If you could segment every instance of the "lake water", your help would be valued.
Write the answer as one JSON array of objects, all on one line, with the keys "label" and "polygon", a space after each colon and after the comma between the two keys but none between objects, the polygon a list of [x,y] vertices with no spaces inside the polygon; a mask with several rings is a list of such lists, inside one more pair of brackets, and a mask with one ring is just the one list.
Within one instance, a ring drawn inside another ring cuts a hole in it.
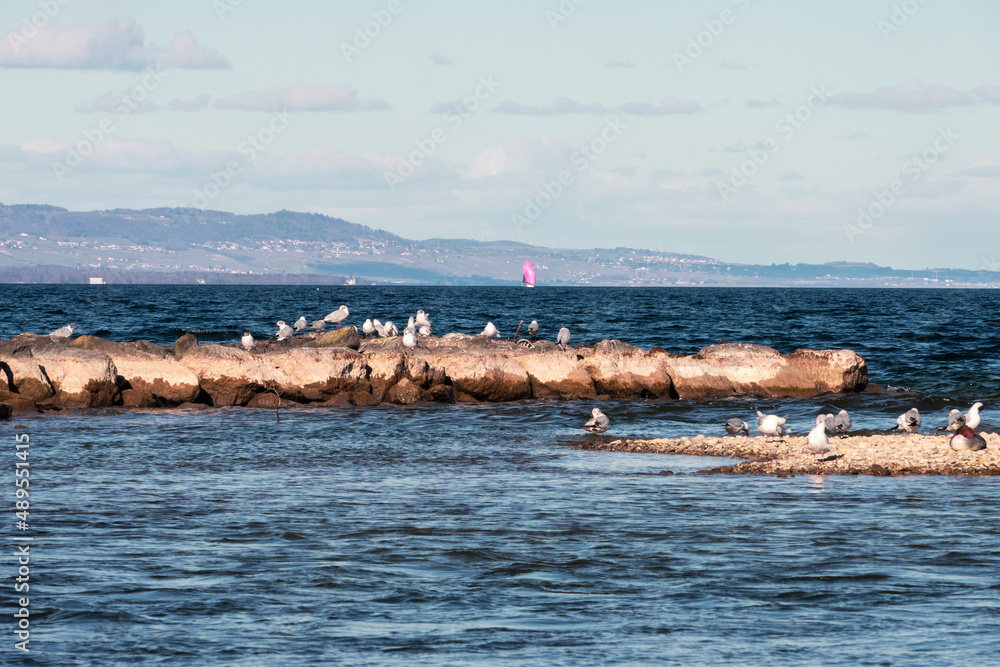
[{"label": "lake water", "polygon": [[[31,530],[7,535],[31,537],[31,655],[19,656],[10,616],[0,664],[349,665],[772,664],[997,665],[1000,630],[1000,484],[995,478],[751,477],[697,474],[726,460],[586,451],[574,448],[593,403],[531,401],[507,404],[281,410],[214,409],[185,412],[103,410],[29,416],[4,424],[7,466],[14,471],[14,426],[30,436]],[[931,428],[951,407],[984,400],[984,425],[992,426],[1000,378],[999,294],[993,291],[421,288],[5,286],[0,337],[76,324],[82,333],[169,343],[190,329],[203,341],[235,342],[245,328],[269,336],[277,319],[317,318],[347,302],[355,324],[370,316],[402,322],[419,307],[429,311],[437,333],[479,331],[489,318],[509,337],[520,319],[538,319],[547,338],[566,325],[580,345],[609,338],[686,353],[719,341],[763,343],[787,353],[798,347],[851,347],[868,358],[872,381],[907,391],[798,400],[740,398],[700,402],[602,402],[616,437],[718,434],[727,416],[751,417],[755,408],[789,414],[793,429],[803,433],[820,410],[847,407],[859,428],[887,428],[906,407],[918,405]],[[13,581],[14,547],[8,546],[0,575]],[[13,613],[17,597],[10,586],[2,604]],[[5,491],[13,502],[13,472]]]}]

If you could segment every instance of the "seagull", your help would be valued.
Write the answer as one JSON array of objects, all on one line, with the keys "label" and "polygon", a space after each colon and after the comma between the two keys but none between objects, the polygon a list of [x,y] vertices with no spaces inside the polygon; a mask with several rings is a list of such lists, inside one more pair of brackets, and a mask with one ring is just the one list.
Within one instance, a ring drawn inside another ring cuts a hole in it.
[{"label": "seagull", "polygon": [[956,433],[949,439],[950,448],[956,451],[980,451],[987,449],[987,444],[984,438],[980,435],[974,432],[972,428],[967,425],[963,425],[958,428]]},{"label": "seagull", "polygon": [[416,327],[414,317],[410,316],[408,320],[408,324],[404,329],[404,334],[407,332],[416,333]]},{"label": "seagull", "polygon": [[979,411],[983,406],[983,403],[979,402],[973,404],[968,412],[965,416],[966,425],[971,429],[975,429],[981,422]]},{"label": "seagull", "polygon": [[394,337],[399,336],[399,331],[395,324],[390,321],[386,321],[384,325],[385,337]]},{"label": "seagull", "polygon": [[48,334],[53,337],[58,337],[63,338],[70,337],[76,328],[75,326],[70,324],[57,329]]},{"label": "seagull", "polygon": [[916,432],[921,427],[921,417],[918,410],[916,408],[912,408],[897,418],[897,424],[893,430],[899,429],[907,431],[907,435]]},{"label": "seagull", "polygon": [[818,424],[822,423],[824,425],[826,434],[828,437],[836,434],[837,430],[835,422],[835,416],[831,414],[822,414],[817,417],[816,423]]},{"label": "seagull", "polygon": [[300,316],[300,317],[294,324],[294,328],[295,332],[300,333],[305,332],[308,326],[307,320],[304,316]]},{"label": "seagull", "polygon": [[531,341],[535,341],[539,328],[538,321],[532,320],[527,329],[531,339]]},{"label": "seagull", "polygon": [[402,342],[404,348],[404,352],[408,354],[413,349],[417,347],[417,340],[412,331],[405,331],[403,335]]},{"label": "seagull", "polygon": [[244,348],[249,351],[254,345],[254,339],[249,331],[245,331],[241,339],[241,342]]},{"label": "seagull", "polygon": [[492,322],[488,322],[483,331],[482,330],[482,335],[486,337],[487,341],[498,335],[498,329]]},{"label": "seagull", "polygon": [[807,438],[807,449],[811,452],[818,458],[831,451],[829,440],[827,435],[826,422],[820,417],[814,427],[810,432]]},{"label": "seagull", "polygon": [[966,417],[959,409],[953,409],[948,413],[947,425],[937,427],[937,430],[941,431],[946,430],[957,430],[966,423]]},{"label": "seagull", "polygon": [[290,338],[295,334],[292,328],[287,326],[284,321],[279,321],[275,324],[279,329],[277,336],[277,340],[281,341]]},{"label": "seagull", "polygon": [[311,325],[311,329],[316,333],[320,333],[324,331],[326,323],[322,318],[317,320],[313,321]]},{"label": "seagull", "polygon": [[374,330],[377,333],[378,337],[383,338],[387,336],[386,330],[382,324],[378,319],[373,319],[372,323]]},{"label": "seagull", "polygon": [[335,323],[339,329],[341,324],[349,315],[349,311],[346,305],[341,305],[338,309],[325,316],[324,321],[328,322]]},{"label": "seagull", "polygon": [[768,437],[773,436],[783,437],[788,431],[782,427],[787,422],[787,417],[780,417],[776,415],[765,415],[761,412],[757,410],[758,420],[758,431]]},{"label": "seagull", "polygon": [[560,347],[561,350],[565,351],[569,342],[570,342],[571,336],[570,332],[568,328],[563,327],[559,331],[557,335],[557,343]]},{"label": "seagull", "polygon": [[418,336],[423,337],[430,337],[432,333],[432,328],[428,325],[421,325],[418,330]]},{"label": "seagull", "polygon": [[846,433],[852,427],[852,421],[848,412],[842,409],[835,417],[835,425],[838,433]]},{"label": "seagull", "polygon": [[417,327],[425,326],[430,327],[431,325],[429,318],[423,310],[418,310],[416,314],[415,323]]},{"label": "seagull", "polygon": [[608,417],[602,413],[599,408],[592,409],[592,417],[582,428],[599,436],[600,441],[595,440],[595,445],[599,444],[603,444],[603,434],[609,429],[610,421]]},{"label": "seagull", "polygon": [[749,435],[749,425],[744,421],[737,417],[728,419],[725,425],[726,432],[731,435],[741,434],[747,436]]},{"label": "seagull", "polygon": [[371,319],[366,319],[363,325],[362,329],[364,334],[365,334],[366,338],[370,338],[373,333],[375,333],[375,328]]}]

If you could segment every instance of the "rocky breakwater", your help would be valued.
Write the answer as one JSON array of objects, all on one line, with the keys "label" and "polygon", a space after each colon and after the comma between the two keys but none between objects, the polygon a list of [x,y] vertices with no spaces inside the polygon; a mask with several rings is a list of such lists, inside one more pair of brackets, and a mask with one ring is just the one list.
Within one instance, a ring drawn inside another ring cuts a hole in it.
[{"label": "rocky breakwater", "polygon": [[645,350],[614,340],[562,350],[555,343],[501,340],[452,333],[439,338],[420,339],[417,349],[405,353],[401,338],[362,340],[354,327],[320,334],[308,334],[285,341],[261,341],[250,352],[237,345],[204,344],[188,333],[171,347],[144,342],[114,342],[87,335],[72,340],[25,334],[0,343],[0,364],[7,386],[0,385],[0,402],[10,403],[14,410],[102,407],[170,407],[185,404],[270,407],[291,402],[336,405],[411,404],[424,401],[466,402],[519,400],[533,398],[564,399],[690,399],[739,394],[806,397],[829,392],[861,392],[867,384],[867,368],[862,358],[849,350],[799,350],[787,356],[763,346],[727,344],[712,346],[694,355],[672,355],[660,348]]}]

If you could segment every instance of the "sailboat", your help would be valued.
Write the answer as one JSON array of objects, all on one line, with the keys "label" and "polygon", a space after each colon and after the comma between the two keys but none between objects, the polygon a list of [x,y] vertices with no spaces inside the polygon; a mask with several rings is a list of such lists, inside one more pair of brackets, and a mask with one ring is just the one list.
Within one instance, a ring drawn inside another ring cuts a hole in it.
[{"label": "sailboat", "polygon": [[536,276],[535,270],[530,260],[525,260],[523,267],[523,274],[522,287],[535,288]]}]

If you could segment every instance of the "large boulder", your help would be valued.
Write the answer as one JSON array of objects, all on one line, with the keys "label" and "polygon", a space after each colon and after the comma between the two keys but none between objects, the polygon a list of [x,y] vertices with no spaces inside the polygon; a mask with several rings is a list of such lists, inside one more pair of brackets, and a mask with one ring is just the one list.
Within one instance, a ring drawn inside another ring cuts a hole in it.
[{"label": "large boulder", "polygon": [[357,330],[354,326],[348,326],[319,334],[309,345],[316,347],[340,347],[358,350],[361,344],[361,340]]},{"label": "large boulder", "polygon": [[792,364],[775,349],[760,345],[724,343],[707,347],[692,357],[694,361],[701,362],[723,374],[732,385],[734,393],[744,395],[757,395],[771,397],[811,397],[823,391],[809,374]]},{"label": "large boulder", "polygon": [[261,361],[271,366],[289,380],[301,393],[302,398],[308,401],[326,401],[341,392],[354,391],[367,379],[368,369],[365,357],[358,353],[343,347],[331,348],[318,347],[316,348],[300,348],[274,349],[260,356]]},{"label": "large boulder", "polygon": [[364,354],[369,371],[368,378],[375,403],[382,403],[387,391],[404,377],[406,370],[406,363],[405,356],[401,353],[378,350]]},{"label": "large boulder", "polygon": [[[633,397],[668,398],[674,395],[674,385],[665,361],[666,353],[651,352],[645,351],[617,340],[606,340],[598,343],[594,348],[594,352],[582,361],[584,367],[592,379],[598,393],[623,398]],[[575,354],[571,351],[563,354]]]},{"label": "large boulder", "polygon": [[18,394],[35,401],[43,401],[52,396],[55,392],[49,380],[38,364],[28,343],[15,339],[6,341],[0,341],[0,371],[5,377],[0,379],[6,381],[6,390]]},{"label": "large boulder", "polygon": [[297,394],[297,389],[292,382],[283,372],[241,348],[218,345],[201,345],[187,338],[191,334],[186,334],[175,346],[175,353],[179,362],[188,368],[197,376],[200,386],[210,397],[213,405],[220,406],[246,405],[258,394],[270,391],[277,391],[283,396]]},{"label": "large boulder", "polygon": [[712,397],[734,395],[736,391],[732,382],[724,371],[690,355],[669,356],[664,357],[664,364],[670,375],[678,398],[685,400],[698,400]]},{"label": "large boulder", "polygon": [[863,392],[868,385],[868,373],[866,361],[856,352],[846,349],[824,350],[798,349],[785,359],[813,380],[818,391],[839,393],[844,392]]},{"label": "large boulder", "polygon": [[515,359],[513,351],[505,349],[498,345],[482,349],[450,350],[440,348],[424,353],[424,357],[429,365],[443,368],[458,396],[465,395],[484,401],[508,401],[530,398],[532,394],[531,383],[527,373]]},{"label": "large boulder", "polygon": [[76,408],[103,407],[113,405],[121,401],[121,394],[117,379],[118,372],[111,358],[105,354],[96,351],[76,348],[65,345],[34,346],[32,352],[35,359],[51,383],[55,393],[50,401],[61,408]]},{"label": "large boulder", "polygon": [[563,352],[556,349],[551,351],[534,353],[530,351],[516,356],[516,361],[527,374],[530,382],[532,394],[535,398],[594,398],[597,394],[592,378],[575,354]]},{"label": "large boulder", "polygon": [[[199,379],[190,369],[178,361],[169,348],[144,341],[115,342],[92,336],[81,336],[70,343],[70,347],[98,351],[110,357],[114,363],[120,379],[119,384],[124,389],[134,390],[143,395],[147,394],[157,402],[179,404],[196,401],[200,393]],[[131,393],[128,398],[131,403],[138,399]]]}]

